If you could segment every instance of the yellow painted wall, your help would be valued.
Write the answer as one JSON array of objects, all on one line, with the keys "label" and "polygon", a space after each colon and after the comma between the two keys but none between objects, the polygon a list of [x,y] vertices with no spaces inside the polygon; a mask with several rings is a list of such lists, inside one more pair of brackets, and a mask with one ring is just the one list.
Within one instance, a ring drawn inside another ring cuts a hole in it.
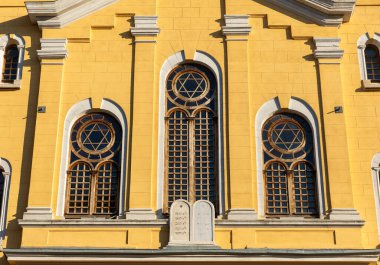
[{"label": "yellow painted wall", "polygon": [[[129,128],[127,148],[132,151],[132,157],[127,156],[127,171],[131,176],[131,198],[126,199],[129,206],[156,209],[158,115],[159,102],[158,93],[161,66],[168,57],[181,50],[191,60],[196,50],[207,52],[221,64],[224,81],[223,99],[224,123],[231,126],[225,130],[225,179],[233,175],[231,187],[226,187],[226,206],[257,208],[256,146],[255,139],[255,116],[259,108],[270,99],[278,97],[282,106],[287,107],[290,97],[300,97],[313,108],[319,120],[328,124],[322,134],[326,136],[327,148],[321,146],[325,183],[326,208],[348,205],[355,207],[366,222],[363,228],[314,227],[286,228],[261,227],[257,228],[216,227],[216,243],[225,248],[266,247],[281,248],[374,248],[379,244],[370,163],[374,154],[380,151],[380,92],[361,91],[356,41],[364,33],[380,32],[380,1],[359,1],[351,21],[339,27],[321,27],[258,1],[243,0],[151,0],[121,0],[116,3],[70,24],[62,29],[44,29],[41,33],[36,25],[31,25],[21,1],[0,2],[0,34],[11,32],[21,34],[26,39],[26,53],[21,90],[0,91],[0,156],[9,159],[13,169],[9,203],[6,247],[75,247],[158,248],[164,246],[168,239],[168,227],[67,227],[25,227],[22,232],[17,223],[27,206],[49,206],[56,210],[64,119],[70,107],[83,99],[92,98],[93,108],[99,108],[102,98],[109,98],[122,106],[129,124],[134,121],[136,135],[131,135],[133,129]],[[249,14],[252,31],[246,44],[246,54],[235,45],[228,46],[228,53],[221,31],[223,14]],[[324,75],[318,80],[318,69],[313,54],[313,37],[340,37],[345,54],[340,65],[323,67]],[[130,29],[133,15],[157,15],[161,31],[155,43],[135,51]],[[43,65],[40,78],[40,65],[36,55],[41,35],[45,38],[67,38],[69,55],[62,66]],[[142,54],[154,54],[154,58],[138,56],[140,70],[146,64],[151,74],[147,81],[142,72],[135,72],[133,65],[133,51]],[[334,106],[334,104],[344,104],[344,114],[326,115],[330,110],[320,106]],[[37,114],[37,134],[34,138],[37,98],[39,105],[47,105],[47,114]],[[235,70],[225,67],[232,58],[243,63],[236,66]],[[334,88],[343,93],[343,103],[335,99]],[[138,101],[145,92],[148,100]],[[242,129],[246,131],[242,138],[238,136]],[[242,124],[230,122],[240,120],[247,121]],[[240,109],[241,113],[227,112]]]}]

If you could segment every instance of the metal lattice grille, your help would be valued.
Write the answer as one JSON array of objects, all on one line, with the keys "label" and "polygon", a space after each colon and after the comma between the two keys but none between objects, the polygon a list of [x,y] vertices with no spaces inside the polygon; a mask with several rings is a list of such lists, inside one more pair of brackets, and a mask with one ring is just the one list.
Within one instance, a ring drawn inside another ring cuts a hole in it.
[{"label": "metal lattice grille", "polygon": [[195,126],[194,135],[195,139],[194,156],[195,164],[194,168],[195,186],[195,200],[208,200],[215,204],[215,174],[214,170],[215,166],[215,161],[214,124],[213,114],[210,111],[202,110],[195,115]]},{"label": "metal lattice grille", "polygon": [[274,162],[268,165],[265,171],[266,189],[267,193],[266,198],[267,214],[289,214],[289,204],[288,183],[285,166],[280,163]]},{"label": "metal lattice grille", "polygon": [[176,200],[181,199],[188,200],[189,191],[188,189],[189,179],[189,122],[185,113],[181,111],[174,111],[167,120],[168,153],[167,151],[167,166],[168,208]]},{"label": "metal lattice grille", "polygon": [[380,60],[379,51],[377,47],[373,45],[367,45],[366,49],[365,50],[365,55],[367,74],[367,78],[373,82],[380,82]]},{"label": "metal lattice grille", "polygon": [[296,164],[293,171],[294,181],[295,204],[296,214],[316,214],[317,212],[316,206],[315,187],[315,176],[314,171],[309,164],[303,162],[299,162],[301,163]]},{"label": "metal lattice grille", "polygon": [[114,163],[110,162],[106,162],[100,165],[98,170],[98,174],[96,180],[96,197],[95,210],[96,214],[115,214],[117,210],[117,204],[118,182],[118,171],[117,167]]},{"label": "metal lattice grille", "polygon": [[91,168],[87,163],[79,162],[70,169],[68,173],[68,198],[66,206],[66,212],[70,214],[77,215],[89,214],[90,210],[91,185]]},{"label": "metal lattice grille", "polygon": [[10,82],[17,79],[18,63],[19,53],[18,49],[16,45],[11,45],[7,47],[6,48],[4,56],[4,65],[3,78],[2,76],[3,82]]}]

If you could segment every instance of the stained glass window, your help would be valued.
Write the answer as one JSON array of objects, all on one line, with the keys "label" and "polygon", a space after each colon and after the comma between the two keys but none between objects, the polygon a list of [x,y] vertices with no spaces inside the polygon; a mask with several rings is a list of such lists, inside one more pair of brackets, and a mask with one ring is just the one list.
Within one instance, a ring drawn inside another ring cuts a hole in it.
[{"label": "stained glass window", "polygon": [[70,166],[67,175],[66,205],[65,212],[67,217],[77,217],[89,215],[97,215],[111,217],[117,215],[118,195],[118,191],[120,175],[119,167],[120,161],[121,135],[121,128],[118,122],[114,118],[109,115],[101,113],[91,113],[80,118],[73,126],[70,141],[71,145]]},{"label": "stained glass window", "polygon": [[365,57],[367,73],[367,79],[371,80],[373,82],[380,82],[380,60],[379,51],[377,47],[373,45],[369,44],[368,44],[365,49]]},{"label": "stained glass window", "polygon": [[170,206],[175,200],[184,199],[192,202],[203,199],[212,202],[217,208],[217,170],[216,161],[217,155],[216,136],[216,81],[212,72],[204,66],[190,63],[186,63],[179,66],[170,73],[167,80],[166,93],[166,129],[165,198],[164,212],[168,213]]},{"label": "stained glass window", "polygon": [[314,164],[313,134],[310,126],[304,118],[298,115],[291,113],[281,113],[273,116],[264,123],[262,133],[265,166],[264,173],[266,192],[266,214],[269,216],[294,215],[315,216],[318,212],[316,194],[316,184]]}]

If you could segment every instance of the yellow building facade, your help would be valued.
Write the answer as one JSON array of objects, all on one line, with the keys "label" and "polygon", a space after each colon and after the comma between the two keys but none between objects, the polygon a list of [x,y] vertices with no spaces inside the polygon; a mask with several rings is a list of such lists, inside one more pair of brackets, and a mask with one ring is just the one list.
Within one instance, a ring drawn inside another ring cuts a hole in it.
[{"label": "yellow building facade", "polygon": [[[0,48],[2,75],[0,86],[0,161],[2,193],[0,230],[3,264],[121,264],[195,264],[265,264],[379,264],[380,212],[379,176],[380,164],[380,0],[296,0],[72,0],[38,1],[2,0],[0,4]],[[189,200],[191,210],[185,219],[185,240],[176,245],[173,238],[181,234],[175,220],[177,199]],[[210,201],[212,220],[208,223],[195,214],[196,201]],[[196,229],[211,227],[200,236],[210,235],[211,245],[195,239]]]}]

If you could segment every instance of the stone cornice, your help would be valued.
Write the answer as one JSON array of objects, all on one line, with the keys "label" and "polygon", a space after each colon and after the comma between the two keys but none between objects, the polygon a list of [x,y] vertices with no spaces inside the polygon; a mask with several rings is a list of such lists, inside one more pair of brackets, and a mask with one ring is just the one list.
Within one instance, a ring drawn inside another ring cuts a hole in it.
[{"label": "stone cornice", "polygon": [[159,34],[160,30],[157,24],[158,17],[156,16],[134,16],[134,27],[131,28],[131,34],[134,36],[156,36]]},{"label": "stone cornice", "polygon": [[68,24],[81,18],[87,15],[103,8],[119,0],[58,0],[53,2],[47,2],[27,1],[25,4],[30,18],[32,22],[37,24],[41,28],[61,28]]},{"label": "stone cornice", "polygon": [[224,15],[225,24],[222,28],[223,35],[227,36],[230,35],[249,35],[252,29],[248,22],[249,16],[247,15]]},{"label": "stone cornice", "polygon": [[339,44],[340,46],[341,39],[339,38],[314,38],[314,41],[316,49],[315,48],[314,54],[316,59],[341,59],[344,53],[344,50],[340,49]]},{"label": "stone cornice", "polygon": [[356,0],[266,0],[274,5],[291,12],[297,15],[313,22],[319,25],[328,26],[338,26],[345,22],[349,21],[355,6]]},{"label": "stone cornice", "polygon": [[66,58],[68,54],[67,47],[67,39],[41,39],[41,50],[37,50],[37,55],[40,60],[45,59],[64,59]]}]

